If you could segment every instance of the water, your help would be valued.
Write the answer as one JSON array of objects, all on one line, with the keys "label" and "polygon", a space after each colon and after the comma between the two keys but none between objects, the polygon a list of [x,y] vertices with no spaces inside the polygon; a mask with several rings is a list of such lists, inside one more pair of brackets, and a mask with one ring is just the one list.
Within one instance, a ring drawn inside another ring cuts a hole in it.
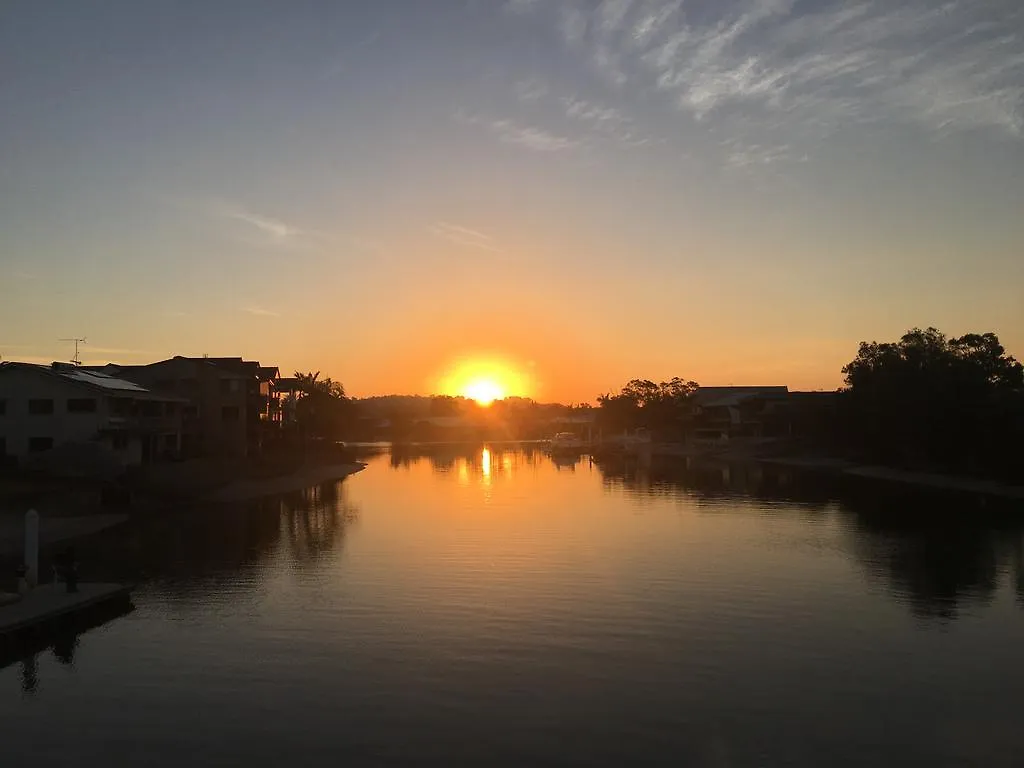
[{"label": "water", "polygon": [[1013,516],[963,499],[884,494],[869,486],[838,488],[753,469],[714,467],[686,470],[675,461],[598,467],[585,459],[557,464],[536,451],[496,447],[371,458],[368,469],[338,484],[243,508],[134,523],[80,546],[83,562],[118,556],[120,577],[141,576],[134,613],[79,636],[75,645],[0,669],[0,740],[3,765],[441,765],[904,766],[1019,765],[1024,746],[1017,708],[1024,700],[1024,534]]}]

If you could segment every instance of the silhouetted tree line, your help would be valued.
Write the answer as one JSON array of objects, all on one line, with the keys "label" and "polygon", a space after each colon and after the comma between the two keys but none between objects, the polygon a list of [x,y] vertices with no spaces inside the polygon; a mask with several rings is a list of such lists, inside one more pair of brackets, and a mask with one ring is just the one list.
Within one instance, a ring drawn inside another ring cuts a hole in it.
[{"label": "silhouetted tree line", "polygon": [[698,388],[698,383],[675,377],[670,380],[657,383],[644,379],[632,379],[616,394],[607,393],[598,397],[599,408],[598,423],[604,431],[619,431],[645,427],[654,431],[663,439],[673,439],[681,437],[685,432],[692,415],[692,399]]},{"label": "silhouetted tree line", "polygon": [[995,333],[970,334],[950,339],[934,328],[909,330],[897,343],[862,342],[856,358],[843,368],[846,386],[840,393],[839,427],[853,452],[864,459],[893,466],[980,475],[1011,481],[1023,480],[1024,434],[1024,367],[1006,352]]},{"label": "silhouetted tree line", "polygon": [[[1006,352],[995,333],[969,334],[951,339],[934,328],[912,329],[896,342],[861,342],[857,356],[843,368],[845,387],[834,393],[791,393],[783,409],[771,417],[786,422],[773,429],[774,434],[789,434],[803,440],[803,447],[824,454],[838,454],[861,461],[909,469],[966,474],[1024,483],[1024,367]],[[684,439],[695,427],[698,410],[693,403],[698,384],[677,377],[662,383],[635,378],[617,393],[599,396],[599,424],[606,432],[641,427],[652,429],[658,439]]]},{"label": "silhouetted tree line", "polygon": [[356,417],[356,409],[352,400],[347,397],[343,384],[328,377],[321,378],[320,372],[303,373],[296,370],[294,377],[297,381],[299,391],[289,395],[294,401],[297,428],[302,438],[337,439],[350,429]]}]

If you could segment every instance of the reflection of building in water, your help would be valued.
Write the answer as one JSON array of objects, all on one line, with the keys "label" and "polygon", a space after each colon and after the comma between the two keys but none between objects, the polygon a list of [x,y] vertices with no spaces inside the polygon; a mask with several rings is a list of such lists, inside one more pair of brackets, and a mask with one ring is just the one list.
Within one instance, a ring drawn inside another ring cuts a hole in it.
[{"label": "reflection of building in water", "polygon": [[347,530],[358,518],[358,509],[348,500],[347,489],[343,482],[331,482],[306,489],[280,500],[280,522],[289,553],[298,564],[307,564],[315,562],[336,549],[341,547]]}]

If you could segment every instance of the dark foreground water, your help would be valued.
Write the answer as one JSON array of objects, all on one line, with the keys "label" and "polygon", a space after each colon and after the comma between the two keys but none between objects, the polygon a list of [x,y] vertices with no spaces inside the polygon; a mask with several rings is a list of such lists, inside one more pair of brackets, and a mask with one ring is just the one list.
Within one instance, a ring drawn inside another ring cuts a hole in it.
[{"label": "dark foreground water", "polygon": [[624,465],[600,468],[585,459],[557,466],[540,453],[492,448],[373,458],[365,471],[339,484],[241,509],[138,523],[91,540],[78,551],[85,565],[118,554],[122,576],[141,575],[135,612],[79,636],[74,646],[49,650],[0,670],[0,765],[280,766],[398,765],[1001,766],[1024,765],[1024,573],[1021,525],[1010,515],[957,500],[824,487],[782,474],[738,469]]}]

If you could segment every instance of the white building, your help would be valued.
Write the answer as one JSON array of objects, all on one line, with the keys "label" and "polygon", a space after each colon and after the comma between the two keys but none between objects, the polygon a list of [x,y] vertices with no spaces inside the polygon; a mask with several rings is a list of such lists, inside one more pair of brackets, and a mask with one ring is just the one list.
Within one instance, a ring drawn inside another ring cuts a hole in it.
[{"label": "white building", "polygon": [[0,460],[21,462],[35,454],[40,454],[68,443],[102,442],[115,452],[124,466],[133,466],[167,455],[176,454],[180,449],[182,400],[158,394],[129,381],[59,363],[47,366],[13,362],[0,363]]}]

